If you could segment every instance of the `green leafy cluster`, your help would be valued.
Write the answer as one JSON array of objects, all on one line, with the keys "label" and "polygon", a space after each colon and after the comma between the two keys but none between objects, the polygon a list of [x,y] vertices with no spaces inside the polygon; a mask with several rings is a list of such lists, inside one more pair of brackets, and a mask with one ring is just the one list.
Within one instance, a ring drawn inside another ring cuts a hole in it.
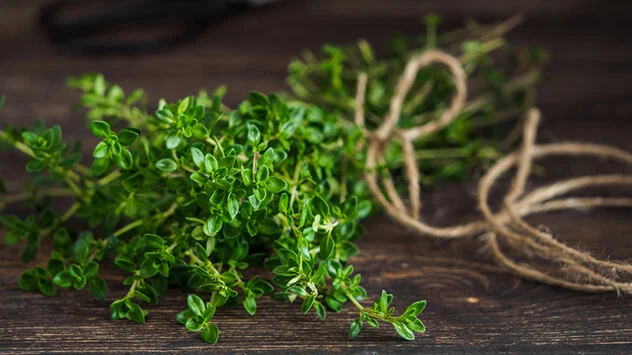
[{"label": "green leafy cluster", "polygon": [[389,307],[394,296],[383,291],[381,295],[375,302],[372,308],[363,308],[360,313],[360,316],[353,321],[350,327],[349,334],[349,338],[355,338],[359,333],[365,320],[371,327],[378,328],[379,326],[378,320],[382,320],[391,323],[397,332],[403,339],[410,340],[414,340],[414,333],[425,332],[425,326],[417,316],[426,308],[426,301],[418,301],[408,306],[404,313],[397,317],[393,317],[394,307]]},{"label": "green leafy cluster", "polygon": [[202,338],[207,342],[213,344],[217,342],[219,335],[219,328],[214,324],[210,322],[216,311],[216,306],[211,303],[213,302],[205,302],[198,296],[194,294],[190,294],[187,300],[188,308],[177,315],[177,320],[187,328],[188,330],[196,332],[202,331]]},{"label": "green leafy cluster", "polygon": [[[351,123],[356,76],[360,71],[369,73],[367,109],[369,125],[376,126],[387,109],[395,79],[413,52],[397,41],[394,56],[379,62],[365,42],[354,48],[326,47],[327,58],[319,62],[312,58],[291,64],[289,81],[297,98],[290,101],[279,95],[254,92],[234,110],[221,103],[226,90],[222,86],[210,95],[205,92],[170,103],[161,99],[153,112],[145,110],[146,99],[141,89],[126,96],[121,87],[107,83],[102,75],[92,74],[67,80],[69,85],[83,91],[78,105],[87,109],[88,124],[97,141],[92,151],[92,166],[81,165],[81,146],[78,142],[69,150],[59,126],[47,128],[39,121],[32,130],[7,125],[0,133],[0,147],[16,149],[30,157],[26,167],[31,177],[18,194],[8,195],[0,180],[0,209],[10,203],[27,202],[38,212],[29,216],[0,215],[0,223],[6,228],[5,241],[9,245],[24,244],[23,261],[34,260],[43,237],[52,239],[53,249],[46,265],[26,271],[19,280],[21,288],[53,296],[58,288],[88,289],[97,298],[107,298],[109,287],[98,271],[103,264],[112,263],[125,277],[126,294],[111,303],[111,317],[144,324],[148,315],[145,304],[156,304],[169,287],[178,287],[189,294],[186,310],[179,313],[176,320],[211,344],[217,342],[219,329],[212,319],[218,307],[241,305],[248,314],[255,315],[260,298],[269,295],[275,300],[301,303],[301,311],[325,319],[327,311],[338,312],[349,302],[359,311],[348,336],[357,337],[364,322],[376,328],[380,322],[390,323],[401,337],[408,340],[426,329],[418,317],[426,303],[418,300],[396,317],[390,294],[383,292],[371,308],[361,305],[368,295],[349,259],[359,252],[355,242],[365,232],[358,222],[377,210],[364,185],[365,142],[362,130]],[[488,93],[476,104],[467,106],[453,125],[417,144],[418,159],[433,159],[423,165],[423,182],[443,181],[471,166],[498,156],[493,144],[474,137],[473,117],[496,115],[501,108],[522,109],[518,97],[532,86],[530,80],[509,91],[488,53],[505,42],[494,36],[484,41],[465,40],[462,44],[465,68]],[[403,128],[438,116],[454,90],[450,76],[441,68],[424,68],[413,87],[421,94],[408,97],[401,121]],[[382,168],[396,169],[402,164],[398,146],[389,147]],[[64,197],[71,206],[61,214],[51,206],[53,197]],[[434,20],[424,41],[429,48],[442,41],[436,37]],[[271,279],[259,275],[262,265],[273,273]],[[86,223],[68,223],[72,217]],[[83,224],[87,230],[71,228]]]},{"label": "green leafy cluster", "polygon": [[[139,121],[113,119],[103,116],[90,121],[91,132],[100,139],[93,151],[94,162],[90,168],[78,164],[59,164],[70,155],[61,142],[60,127],[31,131],[9,127],[1,133],[5,142],[24,151],[43,166],[40,170],[29,169],[34,177],[23,197],[45,207],[47,212],[24,219],[11,215],[3,215],[0,221],[8,230],[6,241],[13,245],[27,238],[25,260],[33,260],[41,237],[51,235],[55,244],[48,265],[27,271],[19,281],[23,288],[53,295],[57,287],[81,289],[87,286],[93,295],[104,299],[108,287],[99,274],[99,265],[109,260],[127,276],[123,282],[129,291],[111,304],[111,318],[145,323],[148,312],[141,307],[143,303],[157,303],[159,297],[171,285],[207,296],[206,303],[193,294],[189,297],[189,308],[177,317],[191,331],[202,331],[202,338],[211,343],[217,341],[218,327],[210,322],[217,307],[241,304],[248,314],[256,314],[258,298],[271,293],[274,299],[293,302],[300,299],[303,314],[313,310],[321,320],[326,317],[326,306],[337,313],[348,300],[358,305],[367,295],[348,260],[359,251],[354,241],[363,233],[358,221],[372,212],[373,206],[364,194],[351,194],[346,191],[362,190],[361,171],[343,162],[357,158],[358,129],[338,126],[337,117],[313,106],[288,104],[276,94],[266,95],[254,92],[234,111],[220,104],[223,91],[219,90],[211,99],[188,97],[173,103],[161,101],[155,113],[143,113]],[[105,100],[112,89],[99,74],[72,80],[92,98],[103,91]],[[72,196],[74,202],[67,212],[58,217],[42,197],[50,192]],[[75,232],[65,222],[71,217],[84,219],[104,237],[94,239],[91,232]],[[245,278],[244,270],[263,264],[274,274],[271,283],[258,276]],[[391,317],[359,308],[364,317],[391,322]],[[133,111],[128,107],[119,107],[114,112]]]},{"label": "green leafy cluster", "polygon": [[[433,135],[419,139],[415,142],[416,156],[420,162],[420,184],[429,185],[466,178],[472,169],[490,165],[511,148],[518,134],[507,135],[507,129],[497,129],[497,124],[519,116],[523,111],[532,106],[541,69],[547,58],[546,52],[539,48],[512,48],[503,37],[518,21],[511,19],[498,25],[484,26],[472,21],[464,28],[438,35],[437,28],[441,19],[436,14],[424,17],[428,33],[418,38],[395,37],[391,42],[387,57],[378,58],[368,42],[361,40],[353,46],[324,45],[320,56],[306,50],[301,57],[290,64],[287,81],[296,97],[303,101],[312,103],[351,122],[354,116],[357,78],[360,73],[366,73],[368,77],[365,105],[366,124],[369,129],[375,129],[387,114],[398,81],[410,58],[428,49],[439,48],[452,54],[460,59],[469,78],[470,99],[465,108],[449,126]],[[454,93],[452,76],[448,69],[434,64],[420,70],[404,105],[398,122],[399,128],[410,128],[437,119],[448,106]],[[401,165],[401,147],[393,146],[386,150],[385,167],[396,171]]]}]

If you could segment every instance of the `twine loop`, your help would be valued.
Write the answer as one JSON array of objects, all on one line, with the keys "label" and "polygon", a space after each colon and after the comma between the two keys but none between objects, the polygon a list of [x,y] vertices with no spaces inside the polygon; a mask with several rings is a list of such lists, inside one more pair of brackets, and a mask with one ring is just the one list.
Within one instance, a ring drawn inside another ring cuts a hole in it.
[{"label": "twine loop", "polygon": [[[549,156],[588,156],[613,159],[632,166],[632,154],[614,147],[583,143],[559,143],[544,145],[536,145],[536,134],[541,115],[538,109],[528,110],[524,127],[522,147],[497,161],[480,180],[478,190],[478,206],[483,217],[481,221],[448,227],[434,227],[420,220],[421,196],[419,185],[419,170],[415,159],[413,142],[417,139],[435,133],[453,121],[465,106],[467,95],[467,77],[458,58],[439,50],[429,50],[411,58],[398,82],[389,110],[381,125],[374,131],[367,131],[364,122],[364,103],[368,76],[363,73],[358,76],[354,122],[364,130],[367,143],[365,180],[370,191],[389,216],[401,224],[421,234],[437,238],[452,239],[480,235],[498,263],[518,276],[540,282],[586,292],[613,291],[632,294],[632,282],[620,282],[619,274],[632,274],[632,264],[599,259],[559,241],[550,233],[533,227],[522,219],[526,215],[564,209],[583,209],[595,207],[632,207],[632,198],[618,197],[560,197],[576,190],[597,186],[632,186],[632,175],[598,175],[577,177],[547,185],[526,193],[525,189],[534,159]],[[412,86],[420,69],[434,63],[445,65],[452,74],[456,91],[448,107],[438,119],[409,129],[396,128],[404,101]],[[401,144],[406,178],[408,182],[408,203],[404,202],[396,188],[390,172],[383,172],[378,182],[377,163],[384,163],[383,153],[387,146],[395,140]],[[515,167],[516,171],[509,190],[505,196],[501,210],[494,213],[489,204],[490,191],[502,174]],[[519,263],[512,259],[516,256],[524,258],[527,262]]]}]

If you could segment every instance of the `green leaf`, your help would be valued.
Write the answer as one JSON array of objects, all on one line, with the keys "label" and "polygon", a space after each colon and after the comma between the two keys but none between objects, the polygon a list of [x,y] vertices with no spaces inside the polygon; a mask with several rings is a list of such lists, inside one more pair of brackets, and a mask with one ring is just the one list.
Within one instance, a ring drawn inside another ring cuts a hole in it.
[{"label": "green leaf", "polygon": [[233,259],[236,260],[243,260],[248,254],[249,246],[247,242],[246,241],[242,241],[237,247],[233,249]]},{"label": "green leaf", "polygon": [[427,301],[423,300],[422,301],[418,301],[408,306],[404,313],[406,315],[410,315],[415,316],[415,317],[421,313],[422,313],[426,306]]},{"label": "green leaf", "polygon": [[45,295],[51,297],[55,295],[56,293],[56,288],[52,281],[49,279],[43,279],[45,280],[41,280],[39,284],[40,292]]},{"label": "green leaf", "polygon": [[214,324],[210,323],[207,323],[204,327],[204,329],[202,333],[202,337],[204,341],[208,343],[213,344],[217,343],[219,335],[219,331],[218,327]]},{"label": "green leaf", "polygon": [[154,262],[154,260],[155,259],[146,257],[144,261],[141,263],[140,268],[140,276],[143,278],[150,278],[157,274],[159,271],[157,266]]},{"label": "green leaf", "polygon": [[51,275],[55,275],[60,272],[64,270],[65,266],[63,260],[54,258],[52,258],[48,260],[46,269]]},{"label": "green leaf", "polygon": [[306,140],[313,144],[317,144],[321,143],[324,139],[324,135],[320,130],[313,127],[308,127],[303,129],[303,133]]},{"label": "green leaf", "polygon": [[248,129],[248,133],[247,134],[248,138],[248,142],[252,147],[256,147],[259,143],[261,139],[261,134],[258,127],[253,125],[250,125]]},{"label": "green leaf", "polygon": [[269,147],[261,156],[258,161],[258,166],[263,166],[272,167],[274,160],[275,156],[275,152],[273,148]]},{"label": "green leaf", "polygon": [[93,261],[89,261],[85,266],[84,273],[86,279],[90,280],[94,278],[98,275],[99,268],[99,264]]},{"label": "green leaf", "polygon": [[209,322],[213,317],[215,313],[216,309],[216,307],[214,306],[209,302],[206,303],[206,308],[202,316],[205,322]]},{"label": "green leaf", "polygon": [[116,85],[112,85],[109,89],[107,94],[107,98],[111,100],[119,102],[120,101],[124,98],[124,92],[120,86]]},{"label": "green leaf", "polygon": [[208,129],[203,125],[204,124],[199,123],[192,128],[192,132],[194,137],[200,139],[206,137],[209,133]]},{"label": "green leaf", "polygon": [[108,169],[110,164],[109,159],[105,158],[98,158],[93,161],[92,168],[91,168],[93,176],[100,176],[104,174]]},{"label": "green leaf", "polygon": [[64,270],[55,275],[53,279],[53,282],[59,286],[64,288],[68,288],[72,286],[74,280],[74,276],[67,270]]},{"label": "green leaf", "polygon": [[252,170],[246,169],[245,169],[241,171],[242,179],[245,186],[247,187],[251,185],[253,180],[253,175]]},{"label": "green leaf", "polygon": [[130,94],[126,100],[126,104],[128,105],[132,105],[142,99],[144,95],[144,93],[142,89],[136,89]]},{"label": "green leaf", "polygon": [[21,219],[14,215],[0,215],[0,224],[4,225],[7,229],[12,229],[17,227],[22,226],[22,221]]},{"label": "green leaf", "polygon": [[192,331],[197,332],[203,329],[204,325],[204,323],[201,316],[194,316],[194,317],[187,320],[185,324],[185,326],[188,330]]},{"label": "green leaf", "polygon": [[185,97],[187,98],[182,99],[179,104],[177,109],[177,113],[179,114],[183,114],[191,105],[192,103],[192,99],[189,97]]},{"label": "green leaf", "polygon": [[416,318],[414,320],[410,321],[407,322],[407,327],[414,332],[425,332],[425,326],[421,320]]},{"label": "green leaf", "polygon": [[133,130],[129,129],[124,129],[117,134],[120,144],[124,146],[128,146],[131,145],[136,142],[136,141],[139,137],[139,133]]},{"label": "green leaf", "polygon": [[314,308],[317,315],[320,320],[325,320],[326,316],[326,310],[324,306],[320,302],[316,302],[314,305]]},{"label": "green leaf", "polygon": [[93,157],[96,158],[103,158],[107,156],[108,154],[109,148],[108,144],[104,141],[100,141],[95,147],[93,153]]},{"label": "green leaf", "polygon": [[208,179],[205,175],[201,173],[196,172],[190,175],[190,179],[194,181],[200,185],[204,185],[208,180]]},{"label": "green leaf", "polygon": [[323,217],[329,217],[330,215],[330,209],[328,203],[321,197],[317,195],[312,199],[312,212],[315,214],[321,215]]},{"label": "green leaf", "polygon": [[379,326],[379,325],[378,321],[370,316],[366,316],[364,319],[371,327],[378,328]]},{"label": "green leaf", "polygon": [[327,297],[325,300],[328,307],[335,312],[339,313],[342,309],[342,304],[338,301],[331,297]]},{"label": "green leaf", "polygon": [[234,283],[238,278],[238,276],[234,273],[229,271],[225,271],[227,272],[222,273],[222,279],[225,283],[230,284]]},{"label": "green leaf", "polygon": [[256,180],[259,182],[265,182],[268,180],[270,173],[270,171],[268,167],[267,166],[263,166],[259,168],[256,173]]},{"label": "green leaf", "polygon": [[214,156],[210,154],[206,154],[205,157],[204,163],[205,169],[207,173],[211,173],[217,170],[218,168],[218,164],[217,160]]},{"label": "green leaf", "polygon": [[187,298],[187,302],[189,310],[194,314],[200,316],[205,312],[206,306],[202,299],[198,296],[194,294],[189,294]]},{"label": "green leaf", "polygon": [[167,124],[172,124],[174,121],[174,116],[172,112],[168,110],[163,109],[161,110],[156,111],[156,116],[160,122]]},{"label": "green leaf", "polygon": [[91,294],[95,297],[99,299],[104,299],[107,297],[108,289],[106,281],[102,278],[100,277],[96,277],[89,282],[89,290]]},{"label": "green leaf", "polygon": [[312,307],[314,303],[315,299],[317,295],[316,293],[312,293],[306,298],[304,300],[301,306],[301,309],[303,314],[307,314]]},{"label": "green leaf", "polygon": [[74,264],[70,266],[68,270],[69,272],[73,277],[73,282],[72,287],[77,290],[82,289],[84,288],[87,282],[87,280],[82,269],[78,265]]},{"label": "green leaf", "polygon": [[122,151],[121,149],[121,154],[116,157],[116,162],[120,168],[124,170],[128,170],[132,168],[132,166],[134,163],[134,157],[132,157],[132,153],[128,150],[127,149],[123,149]]},{"label": "green leaf", "polygon": [[114,141],[110,142],[110,152],[112,156],[116,157],[120,155],[122,150],[122,148],[121,144],[117,141]]},{"label": "green leaf", "polygon": [[47,165],[45,161],[41,160],[34,160],[32,159],[27,163],[26,168],[27,172],[38,172],[44,169]]},{"label": "green leaf", "polygon": [[143,311],[139,305],[134,303],[130,305],[130,309],[128,315],[127,315],[129,319],[139,324],[145,324],[145,315]]},{"label": "green leaf", "polygon": [[299,222],[298,227],[303,227],[305,224],[309,215],[311,212],[311,198],[307,198],[303,203],[302,207],[301,216]]},{"label": "green leaf", "polygon": [[321,264],[314,274],[313,275],[311,280],[316,284],[319,284],[323,279],[325,275],[326,271],[325,265],[321,263]]},{"label": "green leaf", "polygon": [[393,326],[397,332],[400,336],[402,338],[406,340],[414,340],[415,336],[413,332],[405,325],[400,323],[393,323]]},{"label": "green leaf", "polygon": [[352,196],[352,197],[345,200],[342,205],[341,208],[344,215],[350,218],[354,216],[358,204],[358,200],[356,196]]},{"label": "green leaf", "polygon": [[27,145],[30,147],[38,147],[40,138],[38,135],[32,132],[27,131],[22,133],[22,137]]},{"label": "green leaf", "polygon": [[254,107],[259,106],[264,107],[268,107],[270,104],[269,100],[266,95],[263,94],[259,92],[253,91],[252,90],[249,94],[249,100],[253,108]]},{"label": "green leaf", "polygon": [[230,217],[233,219],[236,217],[239,211],[239,203],[236,199],[232,198],[231,197],[228,201],[228,209]]},{"label": "green leaf", "polygon": [[283,179],[275,176],[270,176],[266,181],[266,190],[273,193],[277,193],[282,191],[286,189],[288,185]]},{"label": "green leaf", "polygon": [[209,236],[215,236],[221,229],[223,225],[223,223],[221,219],[217,216],[212,216],[207,219],[207,220],[204,227],[204,232]]},{"label": "green leaf", "polygon": [[81,263],[84,263],[87,259],[89,255],[90,249],[89,251],[90,240],[87,240],[87,238],[79,238],[75,243],[73,247],[73,254],[76,260]]},{"label": "green leaf", "polygon": [[299,126],[296,122],[292,121],[288,121],[288,122],[283,123],[280,128],[281,135],[285,138],[288,139],[292,137]]},{"label": "green leaf", "polygon": [[228,299],[228,295],[222,295],[219,293],[214,293],[212,298],[211,300],[211,304],[216,307],[220,307],[224,305]]},{"label": "green leaf", "polygon": [[164,172],[172,172],[176,170],[177,166],[176,162],[169,158],[165,158],[161,159],[155,163],[156,168]]},{"label": "green leaf", "polygon": [[100,121],[96,120],[98,121],[93,121],[91,124],[91,129],[93,134],[97,137],[101,138],[105,138],[109,137],[110,133],[111,133],[110,126],[107,122],[103,121]]},{"label": "green leaf", "polygon": [[117,267],[123,271],[134,272],[136,271],[136,265],[130,258],[123,255],[119,255],[115,258],[114,262]]},{"label": "green leaf", "polygon": [[284,193],[279,200],[279,212],[283,213],[287,213],[288,211],[289,199],[289,195],[286,193]]},{"label": "green leaf", "polygon": [[10,231],[5,234],[4,241],[5,244],[11,246],[18,244],[21,241],[26,237],[25,235],[11,231]]},{"label": "green leaf", "polygon": [[294,286],[289,287],[287,290],[287,292],[295,294],[299,296],[300,297],[304,297],[309,295],[309,292],[303,288],[299,287],[294,285]]},{"label": "green leaf", "polygon": [[164,240],[159,235],[147,233],[143,235],[143,238],[147,246],[154,249],[161,249],[165,244]]},{"label": "green leaf", "polygon": [[205,262],[209,261],[208,256],[208,254],[205,248],[199,243],[195,243],[195,250],[196,254],[201,261]]},{"label": "green leaf", "polygon": [[267,194],[266,190],[262,189],[254,189],[254,194],[255,198],[259,201],[263,201],[266,198]]},{"label": "green leaf", "polygon": [[362,320],[361,318],[357,318],[352,321],[350,328],[348,337],[350,338],[348,339],[353,339],[358,336],[361,330],[362,326]]},{"label": "green leaf", "polygon": [[134,296],[137,298],[146,302],[151,302],[151,298],[147,295],[146,295],[139,290],[137,288],[134,293]]},{"label": "green leaf", "polygon": [[195,147],[192,147],[191,150],[192,158],[195,165],[199,168],[204,164],[204,160],[205,158],[203,152],[199,149]]},{"label": "green leaf", "polygon": [[335,244],[331,235],[329,233],[328,235],[324,237],[321,241],[320,246],[320,256],[322,260],[326,260],[330,258],[334,255],[335,249]]},{"label": "green leaf", "polygon": [[226,157],[225,157],[218,162],[218,166],[220,169],[223,168],[227,169],[229,172],[234,167],[236,159],[235,156],[228,156]]},{"label": "green leaf", "polygon": [[179,146],[183,141],[183,140],[180,136],[174,135],[168,137],[165,143],[166,148],[169,149],[175,149],[179,147]]},{"label": "green leaf", "polygon": [[251,315],[254,315],[256,312],[256,300],[252,297],[245,297],[243,301],[243,306],[246,311]]},{"label": "green leaf", "polygon": [[376,304],[378,304],[379,308],[379,309],[382,313],[386,313],[387,310],[390,303],[388,300],[388,294],[383,289],[381,296],[381,297],[376,300]]},{"label": "green leaf", "polygon": [[18,282],[19,286],[24,290],[29,291],[34,291],[38,290],[38,279],[34,274],[33,270],[28,270],[21,275]]},{"label": "green leaf", "polygon": [[195,315],[191,310],[187,309],[178,313],[176,317],[176,320],[183,325],[185,325],[187,321],[191,318],[195,316]]}]

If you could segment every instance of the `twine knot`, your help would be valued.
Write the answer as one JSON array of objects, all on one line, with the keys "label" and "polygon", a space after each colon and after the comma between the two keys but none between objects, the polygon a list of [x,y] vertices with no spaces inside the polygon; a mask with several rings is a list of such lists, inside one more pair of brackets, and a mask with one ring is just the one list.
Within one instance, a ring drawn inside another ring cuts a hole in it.
[{"label": "twine knot", "polygon": [[[403,225],[425,235],[437,238],[461,238],[480,234],[498,263],[520,277],[584,292],[614,291],[632,294],[632,283],[618,281],[618,273],[632,274],[632,264],[599,259],[556,240],[552,234],[532,227],[522,219],[526,215],[564,209],[582,209],[596,207],[632,207],[632,199],[622,197],[556,198],[575,190],[595,186],[632,185],[632,175],[599,175],[578,177],[546,185],[525,194],[525,188],[534,158],[554,155],[607,157],[632,165],[632,154],[614,147],[583,143],[560,143],[536,146],[536,135],[540,117],[540,111],[533,108],[527,111],[521,148],[497,161],[479,182],[478,195],[478,206],[483,217],[482,221],[448,227],[435,227],[420,221],[421,197],[419,183],[419,170],[415,159],[413,142],[417,139],[435,133],[453,121],[465,106],[467,95],[467,76],[460,61],[452,55],[439,50],[429,50],[411,58],[397,84],[389,110],[381,125],[374,131],[367,130],[364,123],[364,104],[368,76],[364,72],[358,76],[354,122],[364,130],[367,146],[365,180],[370,191],[388,215]],[[445,65],[452,74],[456,91],[448,107],[437,120],[407,129],[396,128],[404,101],[413,84],[420,69],[434,63]],[[400,196],[388,171],[380,174],[382,188],[378,182],[377,163],[384,164],[383,152],[392,141],[401,144],[406,178],[408,182],[408,205]],[[488,198],[490,191],[501,175],[515,166],[517,170],[509,190],[503,200],[503,208],[495,214],[490,208]],[[512,259],[513,254],[530,260],[519,264]],[[532,256],[549,262],[549,267],[543,270],[542,262]],[[511,251],[511,257],[500,244]]]}]

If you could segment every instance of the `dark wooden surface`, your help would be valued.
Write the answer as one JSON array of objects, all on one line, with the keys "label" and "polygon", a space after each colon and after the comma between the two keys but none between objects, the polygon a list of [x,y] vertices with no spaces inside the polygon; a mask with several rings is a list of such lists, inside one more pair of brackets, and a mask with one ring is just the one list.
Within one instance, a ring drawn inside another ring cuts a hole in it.
[{"label": "dark wooden surface", "polygon": [[[161,96],[172,99],[221,84],[229,84],[228,102],[237,103],[251,89],[264,91],[283,90],[286,63],[304,48],[317,48],[323,42],[347,43],[364,36],[382,50],[392,33],[415,34],[423,30],[418,21],[423,12],[438,11],[446,17],[446,27],[455,27],[466,17],[495,21],[522,10],[529,20],[509,38],[520,43],[539,43],[549,48],[553,57],[540,91],[539,102],[545,116],[539,139],[546,141],[572,139],[607,142],[632,151],[632,46],[629,2],[592,0],[422,0],[361,0],[293,1],[282,7],[238,17],[214,26],[205,36],[178,49],[147,56],[91,59],[66,56],[51,49],[33,26],[33,15],[40,2],[21,0],[0,1],[0,92],[8,96],[0,121],[29,124],[41,115],[49,124],[60,123],[68,140],[88,136],[80,114],[70,112],[69,105],[77,96],[63,85],[64,77],[97,70],[128,90],[143,86],[154,101]],[[250,354],[267,351],[314,353],[330,352],[347,353],[486,353],[521,352],[632,353],[632,300],[612,294],[586,295],[515,279],[490,263],[474,241],[438,242],[415,235],[380,216],[365,221],[368,232],[359,243],[362,252],[354,261],[372,296],[384,288],[395,294],[398,306],[425,297],[429,304],[423,318],[429,330],[412,342],[401,341],[388,327],[365,330],[356,341],[347,341],[347,331],[353,312],[330,313],[325,323],[299,313],[299,306],[262,301],[255,317],[249,317],[242,309],[222,309],[216,316],[222,331],[219,344],[210,346],[174,322],[175,314],[184,307],[185,295],[171,290],[151,312],[145,327],[109,319],[108,301],[97,301],[85,292],[62,292],[56,299],[22,291],[15,285],[20,273],[28,266],[21,263],[16,249],[0,246],[0,352],[238,352]],[[532,223],[546,223],[563,239],[603,257],[624,258],[632,256],[632,223],[628,211],[607,210],[590,213],[562,213],[531,218]],[[425,216],[433,222],[448,225],[472,216],[474,183],[447,186],[426,195]],[[17,154],[0,154],[0,174],[14,191],[25,176],[24,159]],[[603,171],[602,165],[591,161],[555,161],[547,165],[549,178],[570,173]],[[107,279],[120,281],[121,275],[109,269]],[[125,292],[113,284],[110,299]]]}]

